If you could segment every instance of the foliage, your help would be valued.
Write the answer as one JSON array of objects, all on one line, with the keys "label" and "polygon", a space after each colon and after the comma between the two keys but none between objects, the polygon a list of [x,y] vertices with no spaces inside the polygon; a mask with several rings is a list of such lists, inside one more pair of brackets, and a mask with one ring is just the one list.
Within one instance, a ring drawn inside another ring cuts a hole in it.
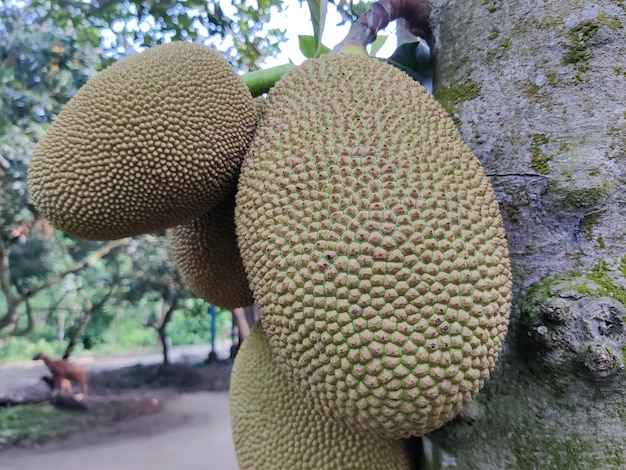
[{"label": "foliage", "polygon": [[[327,6],[327,0],[308,0],[308,4],[314,33],[314,39],[313,56],[323,53],[320,51],[324,47],[321,42],[326,20]],[[312,57],[310,56],[304,55],[307,57]]]},{"label": "foliage", "polygon": [[[176,311],[171,323],[168,327],[168,334],[172,341],[172,345],[199,344],[205,344],[211,341],[210,326],[211,319],[207,312],[207,304],[196,299],[188,299],[183,309]],[[229,311],[221,309],[217,309],[216,320],[216,341],[227,339],[232,328],[232,316]]]},{"label": "foliage", "polygon": [[299,48],[304,57],[308,58],[312,58],[321,55],[327,54],[331,52],[331,49],[320,42],[319,43],[315,36],[305,35],[299,35]]},{"label": "foliage", "polygon": [[[103,47],[108,55],[116,57],[134,50],[152,46],[173,40],[212,41],[217,37],[226,47],[224,52],[234,65],[243,70],[254,70],[263,58],[273,56],[279,52],[279,44],[284,38],[284,31],[266,28],[271,14],[282,9],[282,0],[265,0],[254,2],[235,0],[229,5],[222,2],[211,0],[152,1],[144,0],[105,0],[98,2],[86,2],[78,0],[29,0],[23,10],[60,28],[75,30],[80,42]],[[103,29],[109,34],[103,36]]]},{"label": "foliage", "polygon": [[38,332],[29,337],[9,337],[4,340],[0,352],[0,361],[21,360],[31,360],[37,353],[41,352],[52,357],[59,357],[63,351],[63,346],[55,342],[46,338],[45,335],[39,335]]},{"label": "foliage", "polygon": [[[27,200],[25,179],[28,160],[34,145],[43,134],[47,125],[73,93],[93,75],[100,61],[97,50],[88,45],[78,43],[72,35],[50,25],[41,23],[37,34],[28,33],[34,22],[34,18],[15,8],[0,8],[0,100],[0,173],[1,181],[0,204],[0,235],[4,243],[13,242],[35,219],[34,210]],[[42,249],[38,245],[34,241],[28,249]]]},{"label": "foliage", "polygon": [[[181,285],[161,236],[147,236],[132,240],[104,243],[75,239],[53,229],[47,221],[40,219],[28,196],[26,185],[27,166],[33,148],[62,107],[89,78],[121,56],[139,49],[174,39],[196,40],[214,44],[224,49],[224,55],[240,70],[252,69],[278,51],[283,32],[266,27],[270,15],[282,8],[282,0],[265,0],[258,3],[236,0],[230,5],[213,1],[152,2],[129,0],[106,0],[99,2],[64,0],[28,0],[23,2],[11,1],[0,3],[0,267],[0,355],[10,358],[18,347],[29,357],[31,351],[20,338],[30,341],[37,349],[59,354],[59,344],[76,336],[77,349],[121,347],[130,348],[156,344],[156,332],[146,326],[152,320],[165,323],[167,306],[175,309],[178,301],[193,297]],[[52,344],[46,349],[42,342]]]},{"label": "foliage", "polygon": [[[93,318],[82,333],[74,354],[79,356],[146,349],[153,349],[157,343],[155,330],[149,326],[151,321],[155,321],[154,303],[146,301],[142,308],[138,309],[130,304],[114,312],[109,310]],[[210,326],[210,317],[207,313],[208,305],[203,301],[189,296],[176,311],[167,327],[168,335],[173,346],[196,344],[206,344],[211,341]],[[41,325],[32,332],[22,337],[7,337],[0,348],[0,361],[29,360],[39,351],[54,357],[61,357],[65,347],[63,342],[59,342],[56,323],[53,318],[48,324]],[[216,341],[229,340],[232,325],[232,317],[229,311],[218,309],[216,320]],[[73,325],[67,328],[67,336],[71,335]]]},{"label": "foliage", "polygon": [[[88,44],[81,44],[71,31],[61,29],[48,22],[42,22],[30,12],[6,5],[0,8],[0,92],[0,258],[3,268],[0,283],[4,297],[4,315],[0,314],[0,334],[6,334],[6,328],[14,327],[11,334],[25,334],[33,328],[33,306],[29,303],[34,291],[47,282],[49,275],[67,264],[66,254],[57,252],[61,257],[52,255],[53,242],[66,242],[45,221],[37,219],[37,215],[28,198],[26,188],[26,168],[33,147],[53,118],[67,100],[94,74],[101,63],[99,50]],[[27,324],[19,323],[24,317],[26,311]],[[38,28],[35,34],[31,30],[34,25]]]}]

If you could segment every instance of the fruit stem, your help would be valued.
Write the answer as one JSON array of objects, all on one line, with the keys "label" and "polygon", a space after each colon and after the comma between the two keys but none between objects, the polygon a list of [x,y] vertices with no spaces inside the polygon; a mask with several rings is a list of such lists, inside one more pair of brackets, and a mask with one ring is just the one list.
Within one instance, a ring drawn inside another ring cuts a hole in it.
[{"label": "fruit stem", "polygon": [[334,48],[333,53],[357,48],[363,49],[375,40],[378,32],[383,29],[392,21],[399,19],[404,19],[406,27],[414,36],[420,36],[428,40],[432,37],[429,25],[429,18],[431,7],[429,0],[378,0],[371,5],[366,12],[353,23],[346,37]]},{"label": "fruit stem", "polygon": [[291,63],[273,67],[263,70],[254,71],[241,75],[240,77],[249,89],[253,97],[259,96],[268,91],[285,73],[294,68],[294,64]]}]

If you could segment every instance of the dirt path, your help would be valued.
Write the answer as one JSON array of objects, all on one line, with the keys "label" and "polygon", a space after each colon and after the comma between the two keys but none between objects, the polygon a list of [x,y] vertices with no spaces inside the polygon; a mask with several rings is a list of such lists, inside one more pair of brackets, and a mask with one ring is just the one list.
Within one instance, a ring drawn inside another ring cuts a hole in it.
[{"label": "dirt path", "polygon": [[184,468],[190,470],[238,470],[230,430],[227,393],[200,392],[182,395],[178,398],[168,401],[161,412],[80,436],[74,436],[65,441],[47,444],[38,448],[10,450],[0,453],[0,470],[154,470]]},{"label": "dirt path", "polygon": [[[24,361],[10,364],[0,362],[0,394],[18,391],[37,383],[42,376],[49,373],[42,361]],[[157,352],[137,352],[133,353],[107,356],[84,356],[71,359],[76,362],[85,365],[91,373],[139,364],[153,364],[160,363],[163,357]],[[207,357],[210,350],[209,345],[195,345],[193,346],[176,346],[171,349],[170,356],[172,363],[183,362],[185,358],[200,361]],[[216,352],[219,358],[227,358],[230,353],[231,341],[221,341],[216,344]]]}]

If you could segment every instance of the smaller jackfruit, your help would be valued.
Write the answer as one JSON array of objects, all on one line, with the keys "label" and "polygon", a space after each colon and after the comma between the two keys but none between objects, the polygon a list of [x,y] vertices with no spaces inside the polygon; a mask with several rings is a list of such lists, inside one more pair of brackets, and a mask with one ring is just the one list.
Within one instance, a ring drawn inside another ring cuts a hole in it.
[{"label": "smaller jackfruit", "polygon": [[232,431],[237,457],[241,470],[350,470],[378,469],[393,470],[407,470],[411,468],[407,444],[401,440],[392,440],[360,435],[329,420],[316,412],[311,404],[296,392],[278,369],[261,325],[257,324],[253,328],[250,335],[244,342],[236,358],[232,373],[230,399]]},{"label": "smaller jackfruit", "polygon": [[265,97],[261,95],[254,98],[255,112],[256,110],[257,116],[257,122],[260,121],[264,114],[267,108],[267,101]]},{"label": "smaller jackfruit", "polygon": [[253,134],[257,117],[251,94],[231,66],[217,51],[200,44],[177,42],[158,46],[120,60],[91,79],[67,104],[34,150],[28,173],[29,190],[37,208],[56,227],[74,236],[89,239],[115,239],[160,230],[190,221],[211,209],[234,187],[244,152]]},{"label": "smaller jackfruit", "polygon": [[176,265],[184,281],[194,294],[214,305],[229,309],[251,305],[254,301],[247,280],[236,239],[234,218],[235,202],[235,193],[233,192],[215,208],[189,223],[173,227],[167,231],[168,238]]}]

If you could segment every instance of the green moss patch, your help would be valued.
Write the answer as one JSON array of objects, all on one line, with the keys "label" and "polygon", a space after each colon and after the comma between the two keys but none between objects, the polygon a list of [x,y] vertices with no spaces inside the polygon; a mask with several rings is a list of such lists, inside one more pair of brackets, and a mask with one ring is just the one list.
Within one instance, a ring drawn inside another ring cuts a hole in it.
[{"label": "green moss patch", "polygon": [[534,134],[530,137],[532,138],[531,149],[531,167],[540,174],[550,174],[550,168],[549,164],[553,157],[543,152],[542,146],[549,143],[549,138],[544,134]]},{"label": "green moss patch", "polygon": [[471,80],[469,80],[461,84],[457,84],[449,86],[442,86],[438,87],[436,94],[439,101],[446,110],[452,115],[456,114],[458,111],[458,106],[465,101],[477,98],[480,94],[481,90],[477,83]]},{"label": "green moss patch", "polygon": [[598,16],[598,22],[604,25],[609,27],[611,29],[619,29],[623,28],[623,25],[619,18],[612,16],[608,16],[605,12],[601,12]]},{"label": "green moss patch", "polygon": [[[513,447],[516,458],[515,470],[534,470],[538,468],[549,469],[582,469],[601,468],[605,461],[597,456],[595,450],[597,443],[587,440],[575,432],[561,438],[558,438],[551,434],[528,431],[522,434],[515,434]],[[545,460],[547,455],[551,457],[549,463]]]},{"label": "green moss patch", "polygon": [[[615,283],[614,279],[610,275],[610,271],[605,261],[600,261],[595,265],[585,275],[586,279],[592,282],[595,286],[586,283],[574,286],[578,292],[594,297],[608,297],[618,301],[626,306],[626,288]],[[624,272],[623,258],[620,267],[620,271]]]},{"label": "green moss patch", "polygon": [[587,63],[590,57],[588,49],[588,42],[597,32],[600,27],[599,23],[589,20],[576,27],[569,30],[567,36],[569,42],[568,49],[562,56],[562,63],[566,65],[574,65],[581,73],[590,69]]},{"label": "green moss patch", "polygon": [[488,39],[492,40],[497,38],[499,36],[500,32],[500,30],[496,28],[494,28],[490,33],[488,37]]},{"label": "green moss patch", "polygon": [[583,208],[597,205],[602,199],[602,198],[608,194],[610,186],[607,182],[601,186],[581,189],[568,189],[564,199],[565,204],[571,207],[578,208]]}]

